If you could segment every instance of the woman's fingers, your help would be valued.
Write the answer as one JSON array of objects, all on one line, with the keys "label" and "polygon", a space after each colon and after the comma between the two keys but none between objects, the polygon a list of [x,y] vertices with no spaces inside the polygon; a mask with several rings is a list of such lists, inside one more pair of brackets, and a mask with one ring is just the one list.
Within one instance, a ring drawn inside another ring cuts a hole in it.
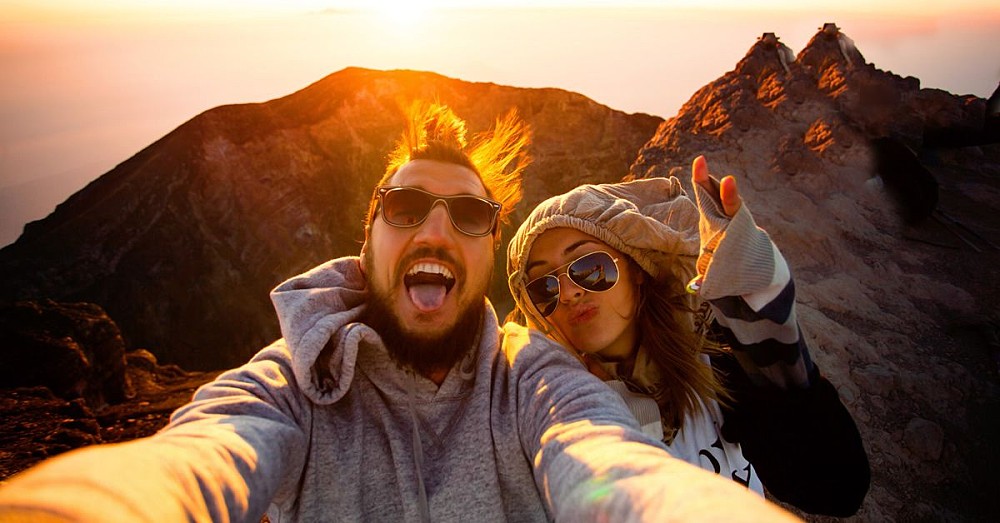
[{"label": "woman's fingers", "polygon": [[738,191],[736,180],[733,176],[725,176],[720,183],[720,198],[724,211],[728,217],[733,217],[739,209],[741,205],[741,200]]},{"label": "woman's fingers", "polygon": [[715,188],[712,183],[706,159],[701,154],[693,160],[692,166],[692,182],[700,186],[717,198],[722,205],[724,211],[728,217],[734,216],[741,206],[741,202],[736,181],[733,176],[727,176],[721,180],[718,186],[718,194],[715,194]]},{"label": "woman's fingers", "polygon": [[701,186],[711,192],[712,188],[706,159],[701,155],[697,156],[692,163],[692,179],[693,183]]}]

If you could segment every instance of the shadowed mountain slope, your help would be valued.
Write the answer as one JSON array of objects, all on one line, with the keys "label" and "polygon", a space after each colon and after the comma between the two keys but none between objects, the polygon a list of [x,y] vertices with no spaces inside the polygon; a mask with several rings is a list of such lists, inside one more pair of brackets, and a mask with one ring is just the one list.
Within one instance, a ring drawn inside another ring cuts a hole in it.
[{"label": "shadowed mountain slope", "polygon": [[[236,366],[280,334],[267,293],[278,282],[329,259],[359,253],[364,215],[373,186],[383,172],[386,156],[404,127],[401,109],[416,99],[441,100],[468,121],[471,134],[485,130],[514,107],[534,129],[533,163],[526,172],[524,207],[582,182],[610,181],[624,175],[639,148],[662,120],[645,114],[629,115],[604,107],[580,95],[556,89],[525,89],[460,81],[430,73],[403,71],[383,72],[353,68],[337,72],[296,93],[267,103],[217,107],[197,116],[76,193],[45,219],[29,224],[18,241],[0,251],[0,297],[7,299],[45,299],[92,302],[101,305],[118,324],[129,347],[147,347],[166,363],[175,363],[192,370]],[[500,306],[508,299],[500,268],[494,288]]]}]

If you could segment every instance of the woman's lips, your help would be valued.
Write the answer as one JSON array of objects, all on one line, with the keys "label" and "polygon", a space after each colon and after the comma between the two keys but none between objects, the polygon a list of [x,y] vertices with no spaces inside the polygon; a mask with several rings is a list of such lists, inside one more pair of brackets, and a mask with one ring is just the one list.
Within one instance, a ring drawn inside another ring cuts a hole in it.
[{"label": "woman's lips", "polygon": [[585,323],[596,317],[598,313],[598,307],[586,305],[573,309],[571,312],[569,318],[570,323],[575,325]]}]

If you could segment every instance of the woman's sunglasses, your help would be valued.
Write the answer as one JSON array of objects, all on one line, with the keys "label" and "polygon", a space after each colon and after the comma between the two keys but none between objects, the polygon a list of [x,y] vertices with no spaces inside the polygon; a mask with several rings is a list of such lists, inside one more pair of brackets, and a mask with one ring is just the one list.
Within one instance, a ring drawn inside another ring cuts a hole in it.
[{"label": "woman's sunglasses", "polygon": [[[573,283],[585,290],[591,292],[604,292],[613,288],[618,281],[619,271],[617,264],[618,260],[605,251],[595,251],[557,268],[553,272],[535,279],[528,283],[526,287],[529,298],[543,317],[547,317],[554,312],[559,302],[560,288],[560,276],[565,273]],[[565,272],[561,271],[565,266]]]},{"label": "woman's sunglasses", "polygon": [[443,196],[412,187],[381,186],[377,190],[377,197],[383,220],[389,225],[404,228],[417,226],[424,222],[432,209],[439,201],[444,203],[453,226],[459,231],[467,235],[477,237],[485,236],[494,231],[499,211],[502,207],[500,203],[488,199],[470,195]]}]

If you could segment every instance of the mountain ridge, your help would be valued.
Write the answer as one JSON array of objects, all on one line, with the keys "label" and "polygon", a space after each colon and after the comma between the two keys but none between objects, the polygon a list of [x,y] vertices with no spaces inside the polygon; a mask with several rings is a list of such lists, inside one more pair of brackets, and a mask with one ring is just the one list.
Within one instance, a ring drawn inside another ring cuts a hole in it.
[{"label": "mountain ridge", "polygon": [[[362,225],[370,191],[384,170],[384,159],[401,130],[406,100],[438,98],[453,107],[475,133],[487,129],[496,117],[515,107],[534,129],[534,161],[526,173],[522,209],[555,191],[565,191],[580,181],[612,181],[607,173],[624,173],[636,151],[662,119],[646,115],[625,115],[576,94],[556,89],[527,89],[455,80],[433,73],[350,69],[334,73],[290,95],[267,102],[221,106],[197,115],[72,196],[47,218],[30,224],[16,242],[0,251],[0,295],[9,300],[43,297],[64,301],[89,301],[101,305],[118,323],[131,347],[148,347],[163,361],[198,370],[236,366],[279,335],[267,293],[281,281],[330,258],[357,253],[363,236]],[[506,288],[497,282],[494,294],[502,298]]]}]

